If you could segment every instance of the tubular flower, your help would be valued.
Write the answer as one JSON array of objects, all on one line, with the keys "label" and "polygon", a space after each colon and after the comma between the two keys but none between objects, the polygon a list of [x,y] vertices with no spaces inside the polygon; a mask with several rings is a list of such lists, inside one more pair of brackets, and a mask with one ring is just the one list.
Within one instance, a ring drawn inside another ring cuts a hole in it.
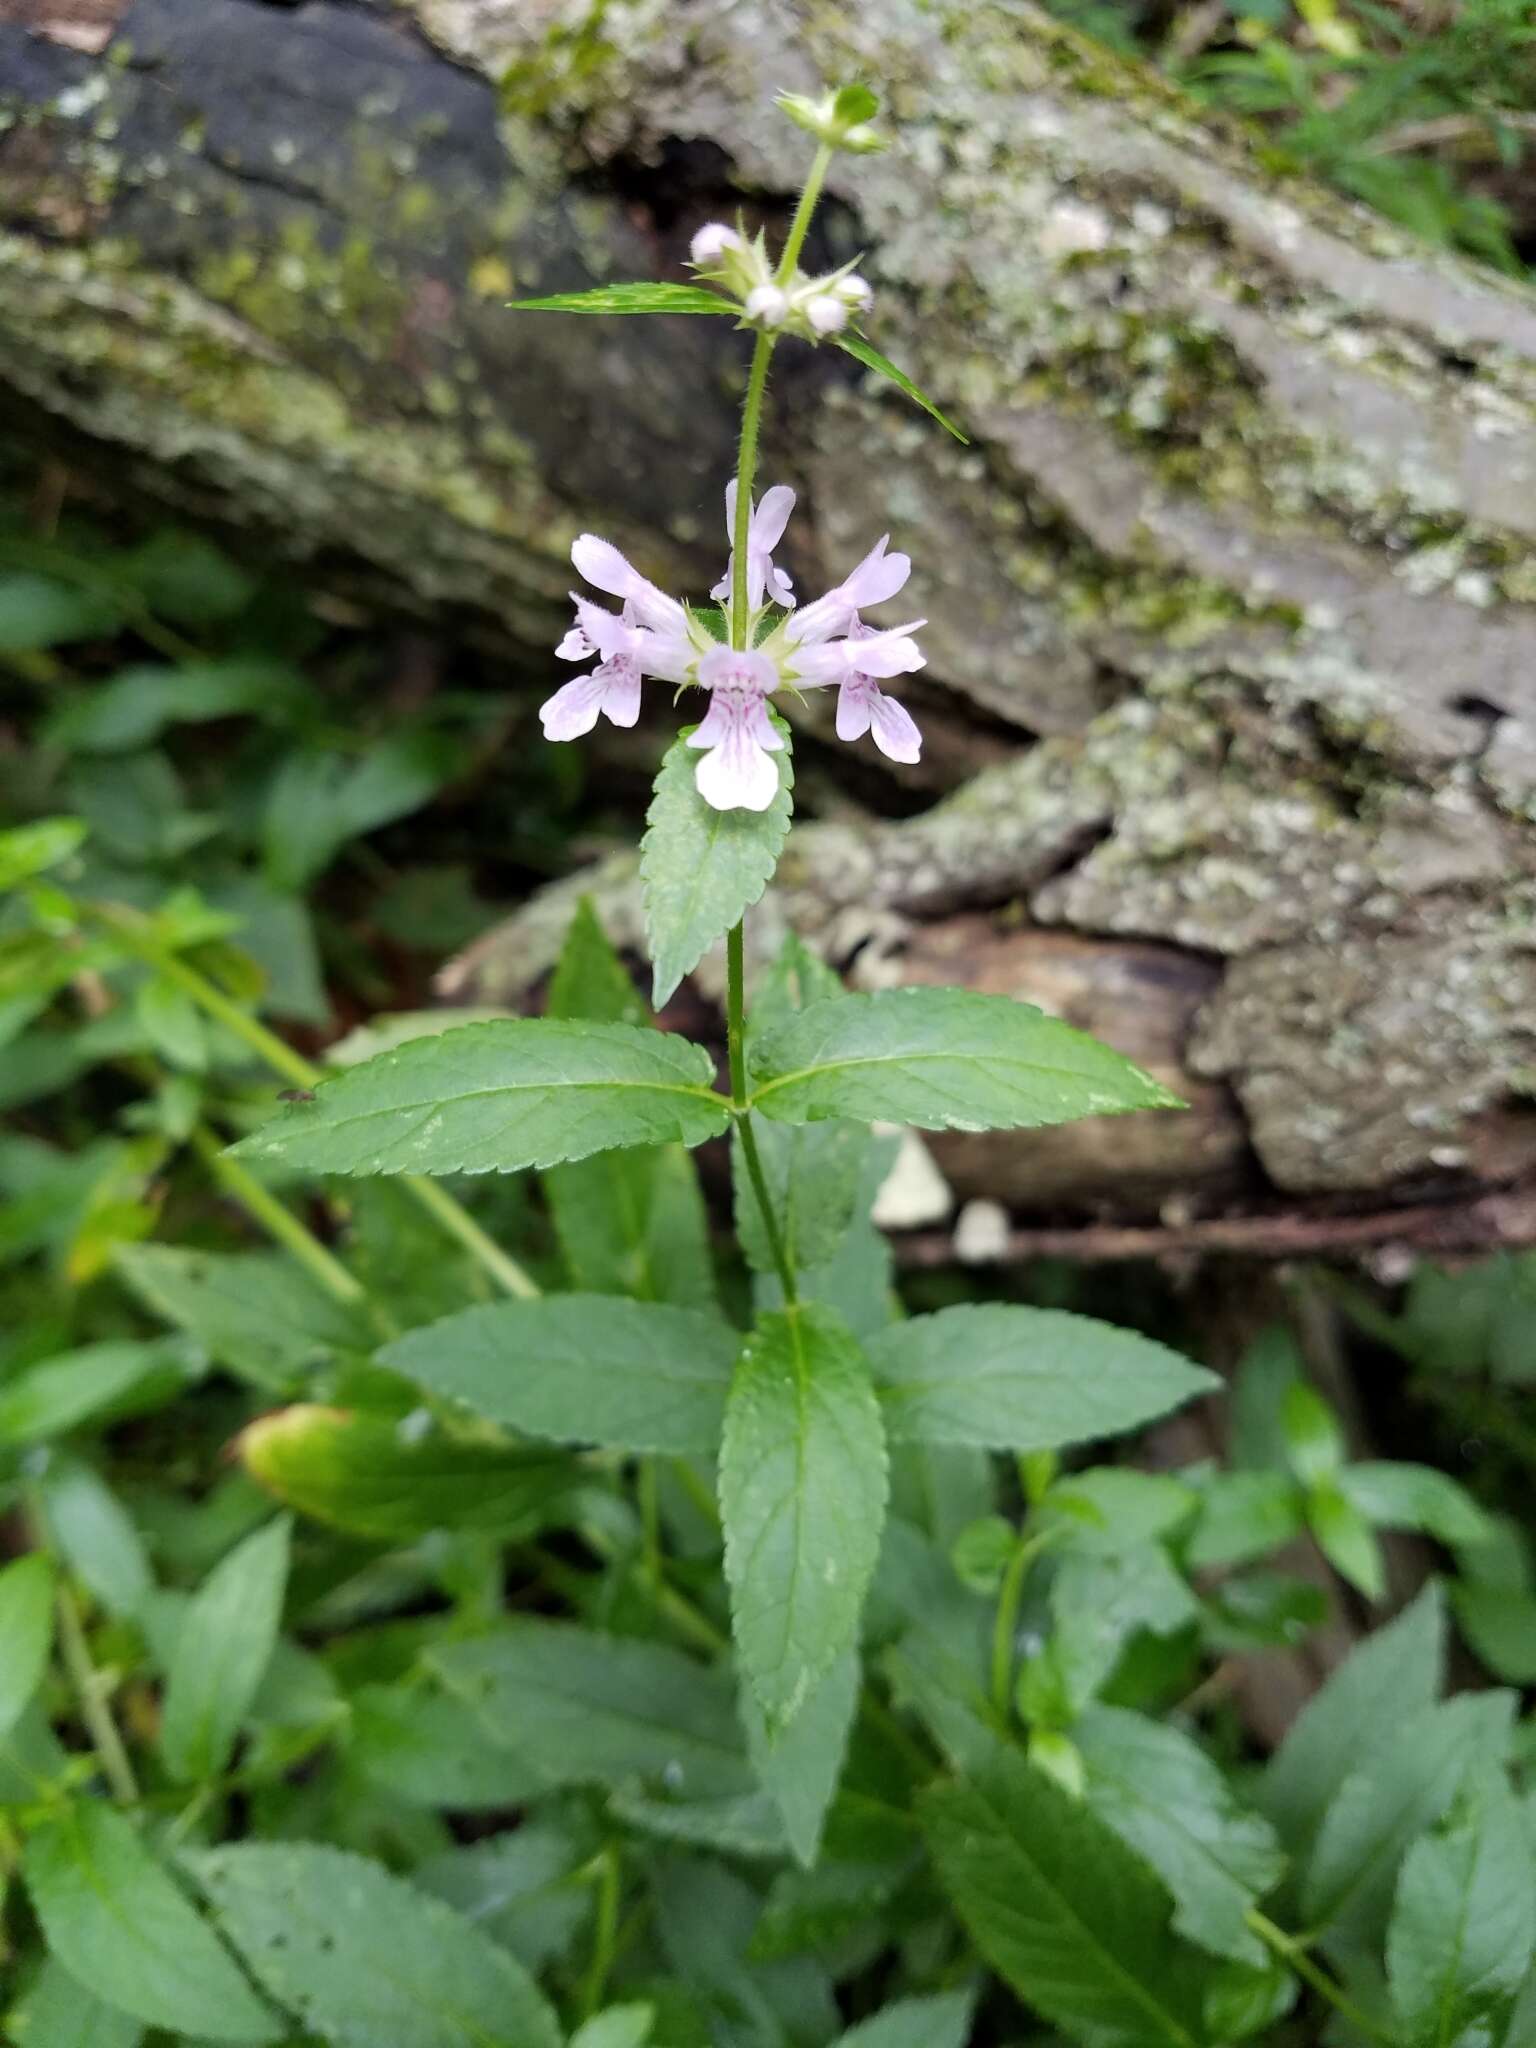
[{"label": "tubular flower", "polygon": [[[600,714],[623,727],[637,722],[643,677],[708,691],[708,706],[686,743],[701,754],[695,777],[702,798],[716,809],[765,810],[777,796],[783,738],[769,710],[774,691],[838,686],[836,731],[846,741],[868,734],[889,758],[907,764],[920,758],[921,735],[906,709],[880,686],[925,664],[914,637],[923,619],[881,630],[864,623],[861,611],[897,595],[909,578],[911,563],[882,537],[842,582],[809,604],[797,608],[790,580],[772,559],[795,503],[793,490],[781,485],[766,491],[749,518],[746,570],[748,616],[740,633],[732,633],[734,559],[712,594],[724,607],[723,614],[694,613],[644,578],[611,543],[583,534],[572,547],[573,562],[587,580],[622,603],[617,614],[573,593],[576,619],[555,650],[563,660],[597,659],[597,666],[556,691],[540,710],[546,738],[565,741],[590,732]],[[734,533],[735,481],[726,492],[727,528]]]}]

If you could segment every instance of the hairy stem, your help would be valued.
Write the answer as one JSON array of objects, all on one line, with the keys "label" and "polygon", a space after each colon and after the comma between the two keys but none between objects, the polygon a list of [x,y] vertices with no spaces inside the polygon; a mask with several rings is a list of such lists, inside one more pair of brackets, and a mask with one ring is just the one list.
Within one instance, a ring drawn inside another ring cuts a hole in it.
[{"label": "hairy stem", "polygon": [[745,1064],[744,1023],[744,921],[739,921],[727,937],[727,1035],[732,1104],[742,1154],[787,1306],[798,1300],[794,1267],[772,1206],[748,1103]]},{"label": "hairy stem", "polygon": [[80,1709],[81,1718],[115,1801],[127,1806],[138,1802],[139,1790],[132,1764],[110,1708],[104,1683],[92,1660],[80,1608],[65,1578],[41,1495],[35,1488],[28,1488],[28,1517],[36,1547],[53,1557],[58,1568],[56,1603],[60,1657]]},{"label": "hairy stem", "polygon": [[1282,1929],[1255,1907],[1245,1913],[1245,1923],[1273,1953],[1288,1964],[1316,1992],[1335,2008],[1344,2019],[1366,2037],[1391,2048],[1393,2036],[1362,2011],[1332,1977],[1312,1960],[1302,1943]]},{"label": "hairy stem", "polygon": [[227,1193],[337,1301],[350,1308],[368,1303],[367,1291],[306,1226],[240,1163],[228,1155],[218,1137],[208,1126],[199,1123],[189,1132],[189,1143]]},{"label": "hairy stem", "polygon": [[835,153],[832,145],[823,142],[818,149],[801,192],[781,256],[775,281],[784,289],[792,280],[827,173]]},{"label": "hairy stem", "polygon": [[768,330],[760,330],[756,336],[743,405],[737,465],[737,483],[732,540],[731,645],[738,650],[747,648],[750,624],[748,612],[748,546],[753,486],[766,381],[775,338]]}]

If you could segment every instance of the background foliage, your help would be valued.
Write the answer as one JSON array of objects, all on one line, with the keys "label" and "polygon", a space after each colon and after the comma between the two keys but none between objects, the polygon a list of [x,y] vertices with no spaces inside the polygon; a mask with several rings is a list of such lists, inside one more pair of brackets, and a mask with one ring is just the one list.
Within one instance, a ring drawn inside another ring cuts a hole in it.
[{"label": "background foliage", "polygon": [[[1354,1272],[1297,1275],[1231,1360],[1219,1287],[1049,1269],[908,1283],[867,1217],[890,1147],[838,1122],[762,1126],[770,1183],[814,1284],[874,1359],[890,1456],[881,1547],[861,1556],[846,1459],[873,1406],[829,1365],[825,1526],[799,1532],[807,1556],[846,1560],[868,1603],[819,1587],[794,1612],[814,1693],[778,1734],[783,1645],[771,1604],[742,1629],[743,1566],[722,1553],[712,1469],[731,1362],[709,1333],[774,1301],[771,1249],[742,1214],[743,1261],[721,1248],[734,1166],[649,1131],[626,1153],[453,1183],[456,1225],[402,1180],[341,1180],[223,1151],[329,1064],[422,1038],[433,966],[525,888],[636,828],[562,751],[523,746],[527,715],[476,671],[254,572],[204,537],[85,517],[57,474],[16,466],[0,535],[0,661],[7,675],[0,931],[0,1506],[0,1860],[6,2029],[21,2048],[210,2042],[908,2048],[1066,2038],[1095,2047],[1321,2037],[1513,2048],[1536,2037],[1536,1825],[1524,1689],[1536,1684],[1536,1580],[1524,1507],[1536,1462],[1536,1260],[1513,1257],[1388,1288]],[[1323,2],[1303,9],[1077,10],[1095,33],[1155,50],[1198,93],[1267,120],[1279,168],[1316,169],[1434,237],[1519,269],[1530,233],[1513,181],[1536,92],[1527,9],[1481,0],[1441,20]],[[637,973],[584,912],[547,997],[550,1018],[632,1030],[651,1021]],[[754,1367],[763,1401],[726,1436],[724,1489],[746,1519],[783,1446],[784,1324],[766,1321]],[[1335,1671],[1281,1740],[1257,1702],[1284,1658]],[[818,970],[792,951],[758,1015],[765,1045],[794,1032]],[[1205,1384],[1182,1359],[1233,1367],[1214,1433],[1150,1423]],[[990,1370],[989,1333],[1031,1316],[1030,1379]],[[734,1589],[749,1695],[723,1662]]]}]

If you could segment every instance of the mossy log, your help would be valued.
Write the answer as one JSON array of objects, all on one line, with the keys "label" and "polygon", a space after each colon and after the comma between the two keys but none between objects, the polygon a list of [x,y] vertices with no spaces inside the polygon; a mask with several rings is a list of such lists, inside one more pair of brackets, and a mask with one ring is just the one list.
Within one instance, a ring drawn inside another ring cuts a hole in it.
[{"label": "mossy log", "polygon": [[[931,664],[909,695],[929,737],[921,767],[906,771],[829,745],[823,705],[796,706],[803,815],[762,930],[790,915],[859,983],[955,978],[1040,999],[1141,1056],[1184,1088],[1193,1113],[1019,1139],[949,1138],[938,1149],[958,1190],[999,1195],[1022,1219],[1234,1217],[1310,1218],[1432,1209],[1523,1239],[1534,1205],[1516,1197],[1536,1166],[1536,568],[1536,300],[1260,163],[1252,144],[1014,0],[609,0],[401,0],[5,0],[0,6],[0,414],[114,485],[247,535],[318,580],[494,647],[530,713],[547,689],[576,531],[596,525],[674,588],[704,589],[717,573],[742,347],[724,321],[560,321],[505,313],[510,293],[677,274],[693,227],[722,212],[781,222],[805,153],[765,90],[866,75],[885,96],[894,148],[835,170],[819,254],[868,253],[878,340],[970,428],[962,449],[844,359],[785,348],[774,389],[767,466],[803,493],[791,568],[814,587],[888,527],[912,553]],[[533,1001],[573,891],[561,885],[482,941],[445,979],[450,996]],[[621,934],[639,940],[632,862],[586,875]],[[660,701],[632,744],[658,750],[671,719]]]}]

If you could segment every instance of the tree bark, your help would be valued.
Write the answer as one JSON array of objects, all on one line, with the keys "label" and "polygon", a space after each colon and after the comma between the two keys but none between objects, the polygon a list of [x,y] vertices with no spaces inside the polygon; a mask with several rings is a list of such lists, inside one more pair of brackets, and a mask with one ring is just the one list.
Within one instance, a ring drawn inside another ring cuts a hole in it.
[{"label": "tree bark", "polygon": [[[820,255],[868,252],[878,340],[973,433],[963,450],[840,357],[783,349],[766,457],[803,495],[791,568],[815,587],[888,527],[911,552],[930,665],[908,696],[929,740],[915,771],[829,746],[823,704],[787,707],[799,728],[799,826],[761,933],[792,916],[858,984],[956,979],[1045,1001],[1173,1078],[1192,1111],[1013,1139],[946,1138],[936,1148],[958,1192],[995,1194],[1022,1218],[1161,1219],[1175,1236],[1202,1214],[1314,1218],[1476,1202],[1536,1169],[1536,926],[1536,295],[1429,251],[1379,220],[1259,166],[1247,141],[1021,4],[888,0],[821,9],[779,0],[417,0],[413,8],[333,0],[0,0],[0,404],[8,423],[180,513],[238,529],[324,582],[495,646],[530,713],[548,687],[575,532],[596,526],[672,588],[702,590],[718,575],[742,347],[725,322],[509,316],[506,297],[620,276],[676,276],[693,227],[722,212],[781,222],[805,154],[766,90],[867,75],[886,96],[894,149],[835,169]],[[448,972],[450,997],[534,1001],[575,888],[594,888],[621,937],[640,940],[632,861],[623,856],[532,903]],[[629,745],[654,759],[671,723],[660,694]]]}]

